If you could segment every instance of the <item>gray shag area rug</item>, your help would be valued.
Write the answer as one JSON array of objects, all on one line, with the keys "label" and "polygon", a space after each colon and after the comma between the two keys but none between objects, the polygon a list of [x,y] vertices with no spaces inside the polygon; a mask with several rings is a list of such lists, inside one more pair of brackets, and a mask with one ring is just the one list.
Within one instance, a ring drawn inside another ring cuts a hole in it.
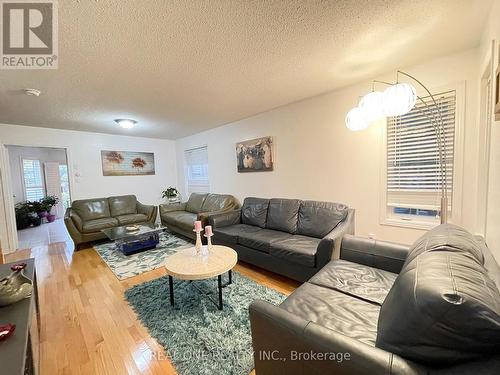
[{"label": "gray shag area rug", "polygon": [[[164,277],[132,287],[125,292],[125,297],[149,332],[165,349],[165,353],[170,359],[180,375],[208,374],[229,375],[248,374],[254,368],[248,307],[253,300],[260,299],[278,305],[284,300],[285,296],[274,290],[259,284],[240,274],[233,272],[233,283],[223,289],[224,310],[220,311],[207,297],[203,295],[188,281],[174,280],[175,307],[171,306],[169,300],[168,277]],[[212,292],[212,296],[216,298],[217,288],[216,279],[193,281],[201,289]],[[226,273],[223,280],[227,280]]]},{"label": "gray shag area rug", "polygon": [[185,239],[175,235],[167,231],[163,231],[159,236],[160,241],[156,248],[148,250],[128,256],[116,249],[114,242],[111,242],[94,246],[94,248],[107,265],[119,280],[128,278],[162,267],[168,257],[181,249],[193,246],[193,244]]}]

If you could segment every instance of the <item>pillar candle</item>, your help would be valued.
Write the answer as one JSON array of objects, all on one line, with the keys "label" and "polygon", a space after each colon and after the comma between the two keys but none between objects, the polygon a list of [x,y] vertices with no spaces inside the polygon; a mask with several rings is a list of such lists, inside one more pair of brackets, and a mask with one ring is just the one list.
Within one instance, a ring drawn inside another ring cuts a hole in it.
[{"label": "pillar candle", "polygon": [[194,224],[194,229],[196,232],[200,232],[202,229],[202,222],[200,221],[195,221]]},{"label": "pillar candle", "polygon": [[210,226],[205,226],[205,235],[207,236],[211,236],[213,235],[212,230],[212,226],[208,225]]}]

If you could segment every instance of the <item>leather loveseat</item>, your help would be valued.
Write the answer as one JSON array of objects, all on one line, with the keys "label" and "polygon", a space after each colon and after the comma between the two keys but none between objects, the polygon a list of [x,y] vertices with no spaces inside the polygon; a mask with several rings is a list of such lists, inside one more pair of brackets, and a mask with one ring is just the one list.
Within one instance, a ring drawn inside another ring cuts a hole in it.
[{"label": "leather loveseat", "polygon": [[210,216],[209,221],[214,229],[213,243],[228,246],[236,250],[238,254],[238,259],[286,276],[299,281],[307,280],[333,258],[338,257],[342,235],[349,233],[354,234],[354,210],[342,204],[314,201],[304,201],[296,199],[283,199],[279,198],[267,199],[250,197],[245,199],[241,210]]},{"label": "leather loveseat", "polygon": [[177,233],[194,240],[196,235],[193,232],[193,227],[194,221],[201,220],[203,226],[207,223],[209,216],[232,211],[239,208],[239,203],[237,199],[231,195],[209,193],[205,194],[192,193],[187,202],[182,203],[162,204],[159,207],[161,223],[167,227],[169,231]]},{"label": "leather loveseat", "polygon": [[65,214],[64,221],[70,235],[74,242],[77,249],[80,244],[107,238],[101,230],[108,228],[132,224],[136,224],[145,223],[154,224],[157,216],[157,207],[153,205],[145,205],[138,202],[135,195],[126,195],[122,196],[115,196],[107,198],[100,198],[80,200],[76,200],[72,202],[72,206],[67,209]]},{"label": "leather loveseat", "polygon": [[341,250],[341,259],[332,261],[313,277],[297,289],[278,307],[262,301],[254,301],[249,308],[256,370],[257,375],[286,374],[294,375],[317,374],[399,374],[404,375],[427,374],[457,375],[474,374],[500,374],[500,269],[483,240],[454,225],[444,224],[428,232],[411,247],[349,236],[344,237]]}]

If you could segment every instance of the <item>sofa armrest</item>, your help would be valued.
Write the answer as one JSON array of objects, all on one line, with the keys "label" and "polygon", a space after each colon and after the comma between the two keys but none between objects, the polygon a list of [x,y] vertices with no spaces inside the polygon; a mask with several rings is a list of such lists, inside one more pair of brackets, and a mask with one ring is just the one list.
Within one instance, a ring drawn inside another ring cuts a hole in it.
[{"label": "sofa armrest", "polygon": [[160,216],[165,213],[176,211],[185,211],[186,209],[187,204],[186,202],[182,203],[178,202],[179,203],[160,204],[159,206]]},{"label": "sofa armrest", "polygon": [[340,250],[343,236],[347,234],[354,234],[354,227],[355,223],[354,221],[355,209],[349,209],[347,217],[320,241],[316,255],[317,263],[317,267],[321,267],[333,259],[339,259],[340,255]]},{"label": "sofa armrest", "polygon": [[78,216],[76,212],[71,209],[71,208],[67,208],[64,217],[64,222],[69,234],[73,241],[76,247],[83,242],[82,236],[83,224],[83,220]]},{"label": "sofa armrest", "polygon": [[223,227],[241,223],[240,222],[241,210],[230,210],[232,211],[227,211],[220,213],[214,213],[208,216],[208,223],[214,228]]},{"label": "sofa armrest", "polygon": [[206,212],[198,213],[198,220],[200,220],[205,224],[209,223],[209,218],[212,216],[223,215],[230,212],[230,211],[234,211],[234,209],[227,209],[226,207],[226,209],[215,211],[210,212]]},{"label": "sofa armrest", "polygon": [[390,242],[373,240],[373,239],[358,237],[350,235],[345,235],[342,241],[340,258],[349,261],[370,266],[391,272],[396,273],[400,272],[407,257],[409,250],[409,246],[407,245]]},{"label": "sofa armrest", "polygon": [[412,375],[427,374],[426,369],[391,353],[364,343],[360,341],[301,318],[285,310],[264,301],[254,301],[249,307],[256,374],[260,375],[281,374],[301,375],[312,374],[368,374],[372,375],[399,374]]},{"label": "sofa armrest", "polygon": [[147,221],[153,223],[153,225],[156,220],[157,214],[157,207],[154,205],[147,205],[143,204],[138,201],[137,201],[136,205],[137,211],[138,213],[143,214],[147,216]]},{"label": "sofa armrest", "polygon": [[83,228],[83,221],[79,215],[73,210],[72,210],[71,207],[67,208],[64,216],[64,220],[67,227],[70,226],[74,227],[78,232],[82,232]]}]

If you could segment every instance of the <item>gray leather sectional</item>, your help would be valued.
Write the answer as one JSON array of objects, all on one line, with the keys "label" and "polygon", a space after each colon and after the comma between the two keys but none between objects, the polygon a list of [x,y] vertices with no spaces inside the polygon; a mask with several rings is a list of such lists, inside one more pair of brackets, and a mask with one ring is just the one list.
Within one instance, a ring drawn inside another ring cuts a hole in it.
[{"label": "gray leather sectional", "polygon": [[338,257],[342,235],[349,233],[354,233],[354,210],[350,209],[345,205],[330,202],[306,201],[295,199],[284,199],[278,198],[268,199],[251,197],[245,199],[241,209],[209,216],[209,221],[214,231],[213,243],[228,246],[236,250],[238,254],[238,259],[299,281],[306,281],[333,258]]},{"label": "gray leather sectional", "polygon": [[256,371],[257,375],[284,374],[294,375],[335,374],[443,374],[500,374],[500,269],[482,238],[473,236],[462,228],[446,223],[428,232],[410,247],[346,235],[343,239],[340,260],[334,260],[296,290],[279,307],[259,300],[249,306]]}]

